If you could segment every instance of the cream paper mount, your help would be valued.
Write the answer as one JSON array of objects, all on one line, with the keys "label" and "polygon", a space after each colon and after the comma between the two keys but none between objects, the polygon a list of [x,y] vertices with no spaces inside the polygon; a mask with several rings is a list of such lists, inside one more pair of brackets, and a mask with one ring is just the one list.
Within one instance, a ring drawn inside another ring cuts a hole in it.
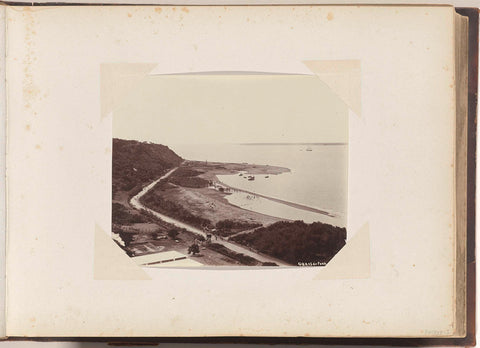
[{"label": "cream paper mount", "polygon": [[[361,118],[361,65],[359,60],[338,60],[334,61],[311,60],[302,62],[307,68],[331,89],[350,109],[349,117]],[[115,116],[115,110],[126,96],[138,86],[146,76],[152,75],[157,67],[156,63],[103,63],[101,67],[101,119],[109,117],[113,120]],[[357,231],[352,231],[347,228],[347,243],[326,266],[320,268],[313,279],[355,279],[368,278],[370,274],[370,242],[368,221]],[[124,253],[112,239],[108,229],[102,229],[98,223],[95,226],[94,280],[142,280],[151,279],[147,273]],[[270,73],[262,72],[262,74],[268,75]],[[225,269],[230,267],[222,267],[219,269]],[[355,260],[354,264],[350,260]]]}]

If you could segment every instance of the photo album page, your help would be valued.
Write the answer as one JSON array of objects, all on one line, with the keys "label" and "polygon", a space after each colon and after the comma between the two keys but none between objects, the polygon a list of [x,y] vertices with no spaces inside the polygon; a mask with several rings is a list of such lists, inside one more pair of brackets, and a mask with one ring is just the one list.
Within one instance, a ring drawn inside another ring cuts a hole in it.
[{"label": "photo album page", "polygon": [[8,336],[96,336],[283,336],[328,337],[448,337],[464,335],[464,325],[457,320],[455,185],[455,8],[447,6],[73,6],[7,7],[4,14],[7,27],[7,170],[8,206],[6,330]]}]

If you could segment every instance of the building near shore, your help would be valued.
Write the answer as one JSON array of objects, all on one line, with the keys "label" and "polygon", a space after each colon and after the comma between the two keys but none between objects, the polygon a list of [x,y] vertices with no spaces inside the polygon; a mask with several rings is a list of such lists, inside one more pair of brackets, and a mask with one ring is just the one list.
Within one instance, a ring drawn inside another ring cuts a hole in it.
[{"label": "building near shore", "polygon": [[194,260],[193,260],[186,255],[176,251],[170,250],[172,251],[168,251],[150,254],[134,257],[131,258],[136,264],[142,267],[198,267],[203,266],[203,264]]}]

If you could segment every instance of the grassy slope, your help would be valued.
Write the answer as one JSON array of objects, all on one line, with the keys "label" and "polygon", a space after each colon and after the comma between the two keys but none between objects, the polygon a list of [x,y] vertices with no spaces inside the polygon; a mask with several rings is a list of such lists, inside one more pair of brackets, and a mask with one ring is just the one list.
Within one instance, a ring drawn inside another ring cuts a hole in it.
[{"label": "grassy slope", "polygon": [[114,196],[117,191],[129,191],[150,181],[159,177],[170,169],[179,165],[184,160],[167,147],[163,145],[147,143],[130,140],[114,139],[113,140],[112,167],[112,188]]},{"label": "grassy slope", "polygon": [[292,221],[294,222],[281,221],[266,227],[257,228],[254,232],[246,234],[238,235],[232,238],[234,241],[293,264],[301,262],[322,262],[326,263],[346,244],[346,229],[318,222],[307,224],[302,221]]}]

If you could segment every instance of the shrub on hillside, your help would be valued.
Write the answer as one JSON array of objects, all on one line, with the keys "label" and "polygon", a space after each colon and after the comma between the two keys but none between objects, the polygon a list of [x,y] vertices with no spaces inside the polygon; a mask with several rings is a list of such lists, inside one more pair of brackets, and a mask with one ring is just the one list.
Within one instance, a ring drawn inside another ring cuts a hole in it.
[{"label": "shrub on hillside", "polygon": [[125,225],[136,223],[140,223],[147,222],[147,219],[143,216],[139,214],[131,213],[126,207],[119,203],[112,203],[112,224]]},{"label": "shrub on hillside", "polygon": [[268,254],[295,265],[301,262],[311,262],[326,263],[345,245],[346,239],[346,229],[318,222],[307,224],[302,221],[281,221],[266,227],[262,227],[257,229],[251,233],[234,236],[232,240],[244,245],[251,247],[263,253]]}]

